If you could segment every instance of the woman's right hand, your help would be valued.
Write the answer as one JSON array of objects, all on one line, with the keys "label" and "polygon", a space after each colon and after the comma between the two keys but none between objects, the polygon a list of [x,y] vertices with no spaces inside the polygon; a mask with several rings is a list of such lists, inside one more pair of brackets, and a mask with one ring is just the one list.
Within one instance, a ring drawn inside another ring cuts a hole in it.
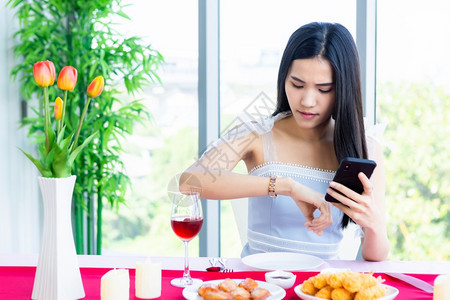
[{"label": "woman's right hand", "polygon": [[[322,231],[333,223],[331,213],[331,204],[324,200],[324,195],[293,180],[290,180],[291,187],[289,196],[295,201],[297,205],[300,209],[307,220],[304,225],[307,226],[308,230],[312,230],[314,232],[318,235],[322,235]],[[314,213],[317,208],[321,213],[319,217],[315,218]]]}]

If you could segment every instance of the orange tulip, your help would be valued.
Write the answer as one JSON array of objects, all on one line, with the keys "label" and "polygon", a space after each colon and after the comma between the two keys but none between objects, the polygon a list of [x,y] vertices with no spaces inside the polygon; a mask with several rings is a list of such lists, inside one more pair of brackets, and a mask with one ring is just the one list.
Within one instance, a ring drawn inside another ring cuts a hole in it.
[{"label": "orange tulip", "polygon": [[58,77],[57,84],[58,88],[62,90],[66,90],[71,91],[73,90],[76,84],[77,80],[77,71],[74,67],[70,66],[65,66],[60,72]]},{"label": "orange tulip", "polygon": [[63,100],[59,97],[57,97],[55,101],[54,110],[54,115],[56,120],[61,120],[63,111]]},{"label": "orange tulip", "polygon": [[56,74],[55,73],[55,68],[53,62],[46,60],[48,61],[40,61],[35,63],[33,67],[33,72],[34,78],[39,87],[47,87],[54,84]]},{"label": "orange tulip", "polygon": [[104,87],[104,78],[101,76],[97,76],[89,85],[87,89],[87,95],[92,98],[98,97],[102,92]]},{"label": "orange tulip", "polygon": [[50,85],[53,85],[55,81],[56,73],[55,68],[53,62],[47,60],[47,61],[44,62],[48,67],[50,69],[51,77],[51,81]]}]

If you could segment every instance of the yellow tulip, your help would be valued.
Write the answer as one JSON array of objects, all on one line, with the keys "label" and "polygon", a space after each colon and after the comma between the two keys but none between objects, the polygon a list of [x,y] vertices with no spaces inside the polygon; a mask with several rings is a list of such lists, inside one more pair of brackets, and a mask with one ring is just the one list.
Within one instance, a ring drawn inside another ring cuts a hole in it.
[{"label": "yellow tulip", "polygon": [[56,120],[61,120],[63,112],[63,100],[59,97],[57,97],[55,101],[54,110],[54,115]]},{"label": "yellow tulip", "polygon": [[101,76],[97,76],[89,85],[87,89],[87,95],[92,98],[98,97],[102,92],[104,87],[104,78]]},{"label": "yellow tulip", "polygon": [[77,71],[74,67],[70,66],[65,66],[60,72],[58,77],[57,84],[58,88],[62,90],[66,90],[71,91],[73,90],[76,84],[77,80]]}]

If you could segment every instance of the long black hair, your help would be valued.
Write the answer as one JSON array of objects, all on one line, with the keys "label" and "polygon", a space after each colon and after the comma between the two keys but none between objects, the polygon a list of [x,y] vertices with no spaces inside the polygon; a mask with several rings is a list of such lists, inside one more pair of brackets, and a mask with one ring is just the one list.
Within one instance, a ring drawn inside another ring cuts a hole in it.
[{"label": "long black hair", "polygon": [[[323,23],[313,22],[305,25],[296,30],[290,37],[282,57],[278,74],[277,89],[277,106],[273,116],[283,112],[291,111],[285,90],[285,82],[288,72],[293,60],[320,57],[329,61],[333,70],[333,80],[335,87],[335,102],[332,116],[335,120],[334,135],[334,148],[336,156],[339,162],[345,157],[367,158],[367,152],[363,116],[363,109],[361,88],[360,67],[357,49],[354,41],[350,33],[344,26],[334,23]],[[341,224],[342,229],[347,226],[350,218],[344,214]]]}]

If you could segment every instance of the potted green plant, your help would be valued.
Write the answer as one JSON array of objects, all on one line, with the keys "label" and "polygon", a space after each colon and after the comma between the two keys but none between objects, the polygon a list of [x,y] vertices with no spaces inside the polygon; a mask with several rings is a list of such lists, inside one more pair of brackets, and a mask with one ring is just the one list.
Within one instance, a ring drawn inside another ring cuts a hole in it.
[{"label": "potted green plant", "polygon": [[[129,19],[123,10],[124,6],[120,0],[78,1],[38,0],[33,1],[9,0],[6,5],[15,10],[20,26],[14,36],[18,42],[14,49],[15,54],[22,58],[22,62],[16,65],[11,72],[12,78],[20,80],[22,96],[26,99],[32,99],[39,90],[34,81],[31,70],[33,63],[51,58],[56,68],[69,65],[78,69],[78,82],[72,93],[72,100],[67,103],[64,120],[66,132],[74,132],[87,99],[86,90],[89,83],[94,74],[100,74],[108,84],[108,89],[90,106],[79,134],[79,139],[84,140],[97,131],[97,142],[86,147],[74,161],[72,169],[77,178],[73,194],[73,215],[75,227],[75,240],[77,253],[101,254],[102,242],[102,210],[105,202],[117,209],[125,200],[125,194],[130,182],[120,159],[122,150],[120,139],[132,133],[136,124],[148,119],[149,115],[144,105],[138,101],[125,102],[120,89],[123,85],[127,93],[133,95],[159,79],[157,72],[163,61],[162,55],[137,37],[123,37],[115,29],[110,19],[117,16]],[[29,135],[39,142],[42,138],[40,134],[44,129],[43,105],[33,108],[35,115],[24,118],[22,124],[29,127]],[[56,99],[56,90],[50,90],[49,95],[50,99]]]}]

